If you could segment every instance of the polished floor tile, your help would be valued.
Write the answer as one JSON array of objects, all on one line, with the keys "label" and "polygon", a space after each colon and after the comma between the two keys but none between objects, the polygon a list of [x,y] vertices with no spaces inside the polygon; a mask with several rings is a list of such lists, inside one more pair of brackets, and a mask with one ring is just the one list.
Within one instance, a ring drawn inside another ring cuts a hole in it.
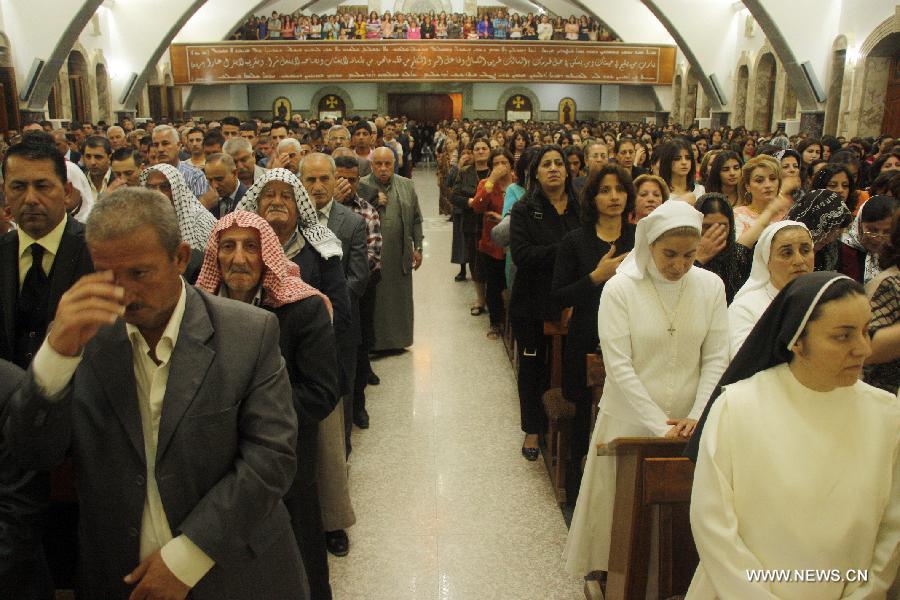
[{"label": "polished floor tile", "polygon": [[351,549],[347,558],[329,558],[335,600],[379,599],[402,600],[549,600],[582,598],[581,583],[564,573],[562,555],[567,530],[542,462],[528,463],[519,454],[522,441],[515,381],[502,341],[487,340],[488,316],[470,317],[468,308],[476,301],[472,281],[454,282],[458,267],[449,263],[452,230],[446,218],[438,216],[434,171],[419,171],[414,178],[425,221],[425,258],[422,268],[414,274],[415,343],[409,351],[372,362],[382,384],[367,389],[370,430],[354,429],[350,471],[350,488],[358,523],[349,530]]}]

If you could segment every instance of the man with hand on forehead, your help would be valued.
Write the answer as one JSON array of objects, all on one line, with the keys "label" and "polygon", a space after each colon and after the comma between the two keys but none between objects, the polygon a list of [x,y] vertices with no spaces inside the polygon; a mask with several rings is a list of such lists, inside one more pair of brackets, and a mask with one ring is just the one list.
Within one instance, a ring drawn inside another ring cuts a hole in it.
[{"label": "man with hand on forehead", "polygon": [[93,210],[86,226],[86,238],[97,272],[83,277],[62,297],[50,333],[35,358],[30,375],[12,402],[5,432],[11,452],[26,468],[50,468],[71,453],[79,467],[76,476],[80,505],[81,586],[84,598],[223,598],[308,598],[306,580],[283,499],[295,476],[297,422],[288,375],[279,348],[279,328],[276,316],[251,306],[211,296],[186,285],[181,276],[190,255],[169,200],[153,190],[126,187],[109,195]]}]

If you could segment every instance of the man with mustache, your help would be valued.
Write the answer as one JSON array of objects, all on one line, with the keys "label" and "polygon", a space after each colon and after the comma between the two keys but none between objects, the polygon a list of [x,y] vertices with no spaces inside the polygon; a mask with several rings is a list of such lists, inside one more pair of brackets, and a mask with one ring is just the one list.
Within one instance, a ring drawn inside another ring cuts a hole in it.
[{"label": "man with mustache", "polygon": [[[83,275],[93,271],[93,264],[84,241],[84,225],[67,215],[65,198],[72,188],[68,181],[65,160],[50,135],[38,132],[25,135],[21,142],[9,149],[2,166],[7,207],[18,227],[0,239],[0,358],[27,368],[44,339],[49,324],[63,294]],[[77,504],[72,486],[69,480],[68,485],[54,487],[54,496],[67,499],[50,505],[46,539],[50,569],[48,573],[38,529],[32,544],[13,548],[23,558],[20,576],[35,589],[52,589],[54,581],[59,588],[74,588],[74,566],[77,561],[74,545]],[[45,486],[38,503],[47,503],[48,472],[30,473],[38,490]],[[0,486],[0,503],[6,503],[4,490]],[[6,541],[0,539],[0,546],[9,549]]]},{"label": "man with mustache", "polygon": [[423,248],[422,215],[412,180],[394,173],[394,153],[390,148],[378,147],[371,153],[373,173],[362,179],[362,183],[375,187],[379,191],[378,209],[381,221],[382,245],[382,280],[376,289],[374,322],[375,336],[374,351],[401,350],[413,344],[413,303],[412,272],[421,266],[423,258]]},{"label": "man with mustache", "polygon": [[284,498],[309,581],[311,598],[315,600],[331,599],[326,547],[317,488],[317,444],[319,423],[333,411],[337,397],[338,380],[335,339],[329,312],[330,304],[323,294],[299,278],[297,267],[286,258],[274,230],[260,217],[244,210],[228,214],[219,221],[210,238],[203,270],[197,284],[202,290],[242,302],[255,304],[275,314],[280,323],[280,347],[290,378],[294,405],[298,419],[297,455],[298,469],[290,489]]},{"label": "man with mustache", "polygon": [[296,467],[297,420],[288,374],[279,349],[279,323],[275,316],[256,307],[212,296],[185,284],[182,275],[190,254],[168,200],[155,191],[129,187],[114,191],[93,209],[84,232],[92,258],[99,271],[81,278],[60,301],[52,329],[37,354],[28,378],[12,403],[7,428],[9,450],[25,465],[47,468],[71,452],[78,467],[80,575],[84,598],[99,598],[234,599],[271,598],[303,600],[309,598],[303,568],[283,498],[292,483]]}]

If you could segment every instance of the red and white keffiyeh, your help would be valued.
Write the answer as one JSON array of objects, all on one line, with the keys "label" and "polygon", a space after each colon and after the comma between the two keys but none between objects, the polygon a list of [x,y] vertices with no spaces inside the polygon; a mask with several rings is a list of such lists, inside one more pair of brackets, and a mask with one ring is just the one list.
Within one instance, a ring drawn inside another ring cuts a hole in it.
[{"label": "red and white keffiyeh", "polygon": [[209,237],[201,270],[195,286],[213,294],[218,293],[222,282],[222,276],[218,260],[219,243],[222,232],[234,226],[252,228],[258,230],[263,264],[263,271],[261,284],[263,289],[262,304],[271,308],[275,308],[313,296],[320,296],[326,304],[330,315],[332,311],[331,303],[325,295],[302,280],[298,266],[286,257],[277,236],[269,224],[261,217],[248,211],[235,211],[220,219],[217,223]]}]

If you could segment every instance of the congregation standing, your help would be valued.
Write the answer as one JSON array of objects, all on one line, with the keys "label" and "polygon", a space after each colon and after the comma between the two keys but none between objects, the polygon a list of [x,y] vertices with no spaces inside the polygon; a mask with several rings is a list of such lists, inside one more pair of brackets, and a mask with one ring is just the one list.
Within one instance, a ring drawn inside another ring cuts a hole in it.
[{"label": "congregation standing", "polygon": [[[892,139],[816,139],[725,128],[714,131],[621,123],[443,122],[433,130],[396,116],[307,122],[299,117],[267,123],[226,117],[214,123],[152,124],[140,130],[130,118],[104,131],[87,123],[49,132],[37,122],[3,149],[4,203],[0,244],[4,442],[0,452],[3,489],[20,489],[7,513],[16,533],[16,563],[0,589],[13,597],[46,597],[54,586],[69,586],[88,598],[138,594],[183,597],[331,598],[327,554],[350,552],[349,530],[355,522],[347,471],[352,426],[369,428],[364,388],[377,383],[369,353],[402,351],[414,344],[413,278],[424,261],[422,211],[410,175],[425,146],[435,148],[440,212],[452,220],[456,282],[475,280],[473,318],[487,313],[487,344],[514,338],[524,459],[537,460],[548,421],[540,400],[550,384],[550,344],[543,327],[571,308],[562,372],[562,396],[575,407],[571,496],[578,497],[565,553],[570,573],[604,580],[608,566],[616,469],[612,459],[588,450],[622,436],[683,438],[697,464],[691,522],[701,560],[688,597],[886,597],[900,562],[900,354],[896,340],[900,317],[900,146]],[[869,582],[808,588],[748,582],[740,576],[747,568],[868,568]],[[601,354],[607,375],[595,422],[585,366],[589,354]],[[834,490],[824,498],[816,492],[824,480]],[[823,532],[811,514],[834,525]],[[421,29],[437,27],[427,14]]]}]

